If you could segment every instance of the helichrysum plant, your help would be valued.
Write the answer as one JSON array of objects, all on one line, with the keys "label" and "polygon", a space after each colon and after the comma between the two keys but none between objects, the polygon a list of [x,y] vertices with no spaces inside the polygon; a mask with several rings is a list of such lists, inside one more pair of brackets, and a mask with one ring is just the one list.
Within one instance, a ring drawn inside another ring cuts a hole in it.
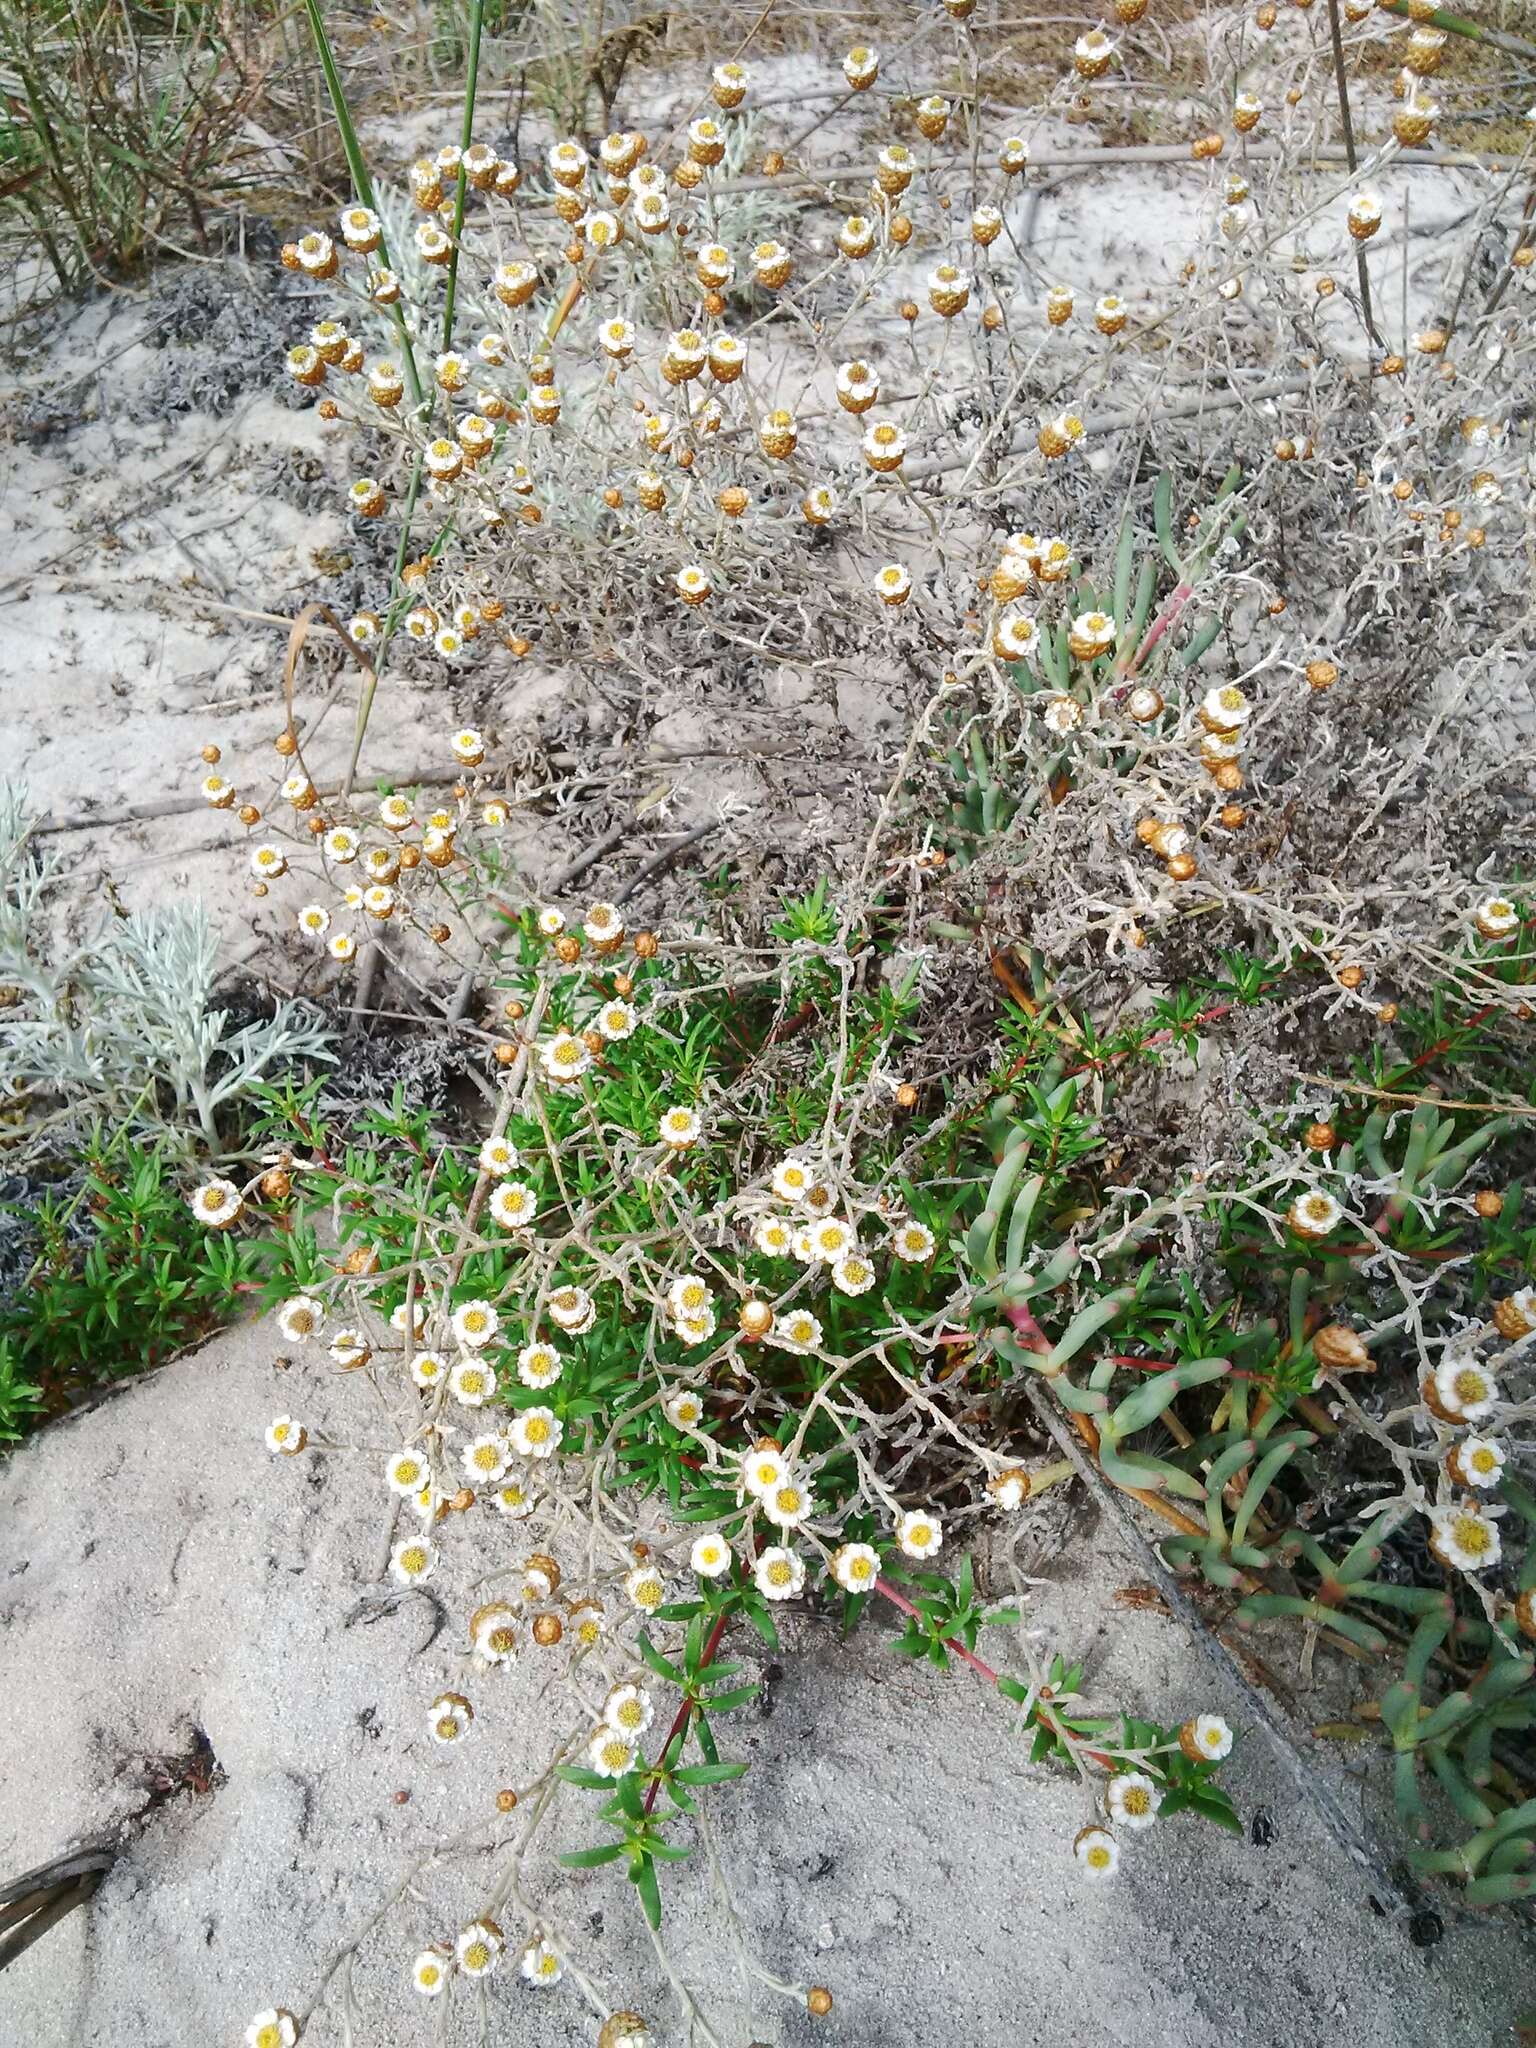
[{"label": "helichrysum plant", "polygon": [[[538,133],[515,162],[476,133],[480,9],[460,132],[376,188],[331,66],[355,189],[332,223],[295,234],[282,261],[316,288],[285,372],[355,454],[346,510],[390,525],[392,572],[342,625],[361,677],[350,766],[325,777],[289,715],[276,791],[205,750],[202,796],[244,827],[252,890],[313,953],[309,984],[332,994],[377,957],[426,1000],[467,979],[492,1009],[462,1032],[494,1108],[471,1136],[397,1100],[340,1128],[301,1090],[270,1097],[270,1164],[198,1182],[190,1209],[215,1234],[279,1225],[273,1299],[284,1342],[375,1387],[394,1436],[378,1471],[394,1581],[429,1584],[454,1545],[495,1556],[506,1587],[458,1618],[468,1670],[422,1704],[435,1742],[471,1745],[495,1728],[497,1672],[530,1660],[561,1680],[546,1769],[504,1797],[531,1817],[479,1911],[400,1963],[424,1999],[458,2001],[504,1970],[587,2001],[602,2048],[651,2039],[539,1894],[540,1829],[577,1800],[592,1839],[567,1860],[625,1874],[660,1945],[670,1865],[711,1846],[709,1805],[741,1770],[729,1720],[752,1690],[732,1650],[810,1599],[900,1612],[899,1650],[987,1682],[1031,1757],[1078,1773],[1083,1827],[1058,1853],[1092,1880],[1179,1811],[1235,1825],[1220,1779],[1235,1733],[1199,1699],[1177,1727],[1095,1707],[1069,1650],[1046,1654],[978,1586],[970,1539],[1081,1472],[1158,1525],[1163,1559],[1256,1627],[1286,1620],[1396,1670],[1360,1724],[1386,1732],[1415,1860],[1484,1905],[1530,1889],[1531,1801],[1511,1746],[1529,1724],[1536,1577],[1523,1447],[1536,1302],[1517,1171],[1533,1102],[1518,1051],[1531,985],[1530,894],[1496,824],[1510,748],[1483,720],[1461,719],[1458,801],[1431,805],[1448,710],[1415,673],[1413,737],[1389,749],[1365,693],[1379,639],[1445,636],[1448,701],[1464,710],[1485,653],[1464,631],[1475,605],[1503,655],[1519,643],[1528,513],[1514,398],[1529,370],[1529,239],[1492,189],[1477,206],[1509,269],[1454,352],[1459,311],[1386,342],[1367,255],[1391,208],[1373,181],[1434,131],[1444,31],[1413,25],[1395,43],[1411,76],[1359,162],[1304,175],[1320,93],[1349,79],[1273,49],[1274,7],[1244,20],[1231,130],[1184,137],[1204,198],[1179,286],[1095,269],[1042,281],[1029,265],[1033,144],[1110,77],[1148,71],[1142,0],[1068,42],[1035,107],[996,128],[970,5],[954,0],[917,91],[888,98],[892,63],[858,43],[831,68],[850,98],[855,206],[815,226],[795,215],[779,150],[752,171],[748,64],[710,60],[703,98],[668,135]],[[832,669],[852,651],[910,679],[918,710],[857,871],[720,932],[698,917],[634,931],[621,900],[540,901],[514,872],[492,715],[447,737],[450,783],[365,790],[358,773],[371,703],[388,663],[494,686],[513,662],[592,660],[636,680],[737,662],[744,689],[780,661]],[[1273,1062],[1262,1087],[1162,1143],[1153,1088],[1226,1031],[1255,1033]],[[1366,1459],[1339,1527],[1321,1528],[1314,1497],[1344,1441]],[[337,1453],[295,1401],[267,1432],[279,1461]],[[1102,435],[1153,438],[1149,482],[1090,462]],[[289,2048],[315,2002],[257,2017],[255,2048]],[[833,2000],[742,1953],[743,1967],[819,2016]],[[1349,0],[1346,61],[1387,31]],[[687,2029],[719,2039],[658,1945]],[[1327,1071],[1302,1069],[1283,1037],[1304,1019]],[[1248,64],[1298,78],[1266,96]]]}]

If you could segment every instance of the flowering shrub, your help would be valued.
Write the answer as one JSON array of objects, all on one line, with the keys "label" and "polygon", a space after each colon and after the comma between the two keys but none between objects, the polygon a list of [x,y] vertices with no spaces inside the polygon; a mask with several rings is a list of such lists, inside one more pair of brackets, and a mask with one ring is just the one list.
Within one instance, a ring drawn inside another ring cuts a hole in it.
[{"label": "flowering shrub", "polygon": [[[494,1554],[510,1585],[459,1618],[464,1665],[423,1709],[442,1747],[482,1741],[505,1667],[543,1658],[569,1708],[483,1910],[404,1963],[424,1997],[455,1996],[515,1958],[531,1986],[571,1980],[611,2048],[648,2030],[600,1998],[536,1879],[538,1833],[559,1801],[585,1797],[595,1840],[567,1861],[624,1869],[653,1932],[663,1925],[662,1870],[707,1837],[708,1796],[740,1773],[728,1717],[752,1692],[724,1647],[813,1599],[900,1611],[899,1649],[989,1683],[1034,1760],[1075,1768],[1086,1807],[1071,1853],[1086,1878],[1112,1875],[1126,1840],[1183,1810],[1235,1826],[1219,1774],[1234,1732],[1197,1699],[1177,1728],[1094,1708],[1077,1667],[980,1594],[968,1544],[1071,1480],[1157,1524],[1171,1591],[1198,1577],[1234,1629],[1275,1625],[1399,1673],[1360,1713],[1390,1737],[1412,1861],[1486,1906],[1528,1894],[1536,1826],[1512,1737],[1536,1715],[1536,1502],[1520,1474],[1536,1304],[1519,1178],[1529,1160],[1529,910],[1509,744],[1476,695],[1528,630],[1529,465],[1515,414],[1529,369],[1530,235],[1491,176],[1473,204],[1499,280],[1414,329],[1385,321],[1367,256],[1397,202],[1373,184],[1427,142],[1445,30],[1408,29],[1395,111],[1358,159],[1347,67],[1390,33],[1350,0],[1324,44],[1286,37],[1269,5],[1243,23],[1232,131],[1184,138],[1203,193],[1181,281],[1037,276],[1030,237],[1053,118],[1092,112],[1114,69],[1149,66],[1143,0],[1118,5],[1125,38],[1086,28],[1027,120],[996,132],[970,6],[954,0],[955,42],[914,41],[895,98],[873,46],[842,58],[855,177],[746,145],[752,80],[730,57],[669,136],[545,134],[521,164],[476,131],[478,9],[461,134],[376,191],[338,95],[355,188],[333,227],[297,234],[282,260],[317,289],[286,371],[357,451],[349,513],[392,523],[394,571],[337,632],[361,678],[351,765],[324,776],[290,704],[275,800],[206,751],[205,800],[246,827],[252,883],[338,985],[381,956],[465,1044],[492,1111],[472,1132],[396,1101],[342,1125],[309,1095],[272,1096],[264,1175],[205,1181],[191,1202],[212,1231],[276,1223],[282,1338],[374,1387],[395,1437],[378,1461],[393,1580],[425,1587],[456,1541]],[[506,658],[696,676],[701,702],[734,707],[775,666],[872,662],[907,681],[916,711],[855,869],[781,902],[630,930],[624,901],[533,897],[500,839],[519,792],[497,769],[493,715],[450,735],[442,784],[359,793],[360,750],[385,665],[408,659],[493,703]],[[280,1460],[340,1452],[294,1412],[267,1433]],[[313,2007],[258,2016],[257,2048],[294,2041]],[[736,203],[767,191],[782,208],[744,239]],[[832,1995],[756,1969],[821,2016]],[[688,2029],[715,2037],[668,1963]],[[1318,132],[1343,99],[1342,164]],[[492,1006],[466,1024],[455,989]]]}]

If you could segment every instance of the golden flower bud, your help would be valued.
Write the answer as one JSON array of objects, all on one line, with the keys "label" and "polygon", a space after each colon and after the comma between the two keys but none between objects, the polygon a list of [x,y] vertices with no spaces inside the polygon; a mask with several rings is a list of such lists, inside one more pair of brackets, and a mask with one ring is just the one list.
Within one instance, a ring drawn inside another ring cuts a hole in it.
[{"label": "golden flower bud", "polygon": [[831,2013],[833,2006],[832,1994],[823,1986],[812,1986],[807,1995],[807,2010],[814,2017],[824,2017]]},{"label": "golden flower bud", "polygon": [[1314,692],[1322,693],[1332,688],[1339,678],[1340,671],[1335,663],[1325,658],[1318,658],[1306,664],[1305,675],[1309,686]]},{"label": "golden flower bud", "polygon": [[1317,1331],[1312,1340],[1313,1354],[1325,1373],[1334,1373],[1375,1370],[1374,1364],[1363,1342],[1353,1330],[1342,1324],[1331,1324]]},{"label": "golden flower bud", "polygon": [[497,1791],[495,1803],[499,1813],[508,1814],[516,1810],[519,1802],[516,1791],[508,1788]]},{"label": "golden flower bud", "polygon": [[1246,811],[1243,806],[1236,804],[1225,804],[1218,811],[1218,820],[1226,830],[1239,830],[1246,821]]},{"label": "golden flower bud", "polygon": [[542,1647],[553,1647],[562,1640],[564,1629],[562,1618],[558,1614],[546,1613],[535,1617],[531,1630],[534,1641]]},{"label": "golden flower bud", "polygon": [[1319,1153],[1326,1153],[1335,1149],[1338,1139],[1336,1128],[1330,1121],[1313,1121],[1303,1134],[1303,1142],[1307,1149]]},{"label": "golden flower bud", "polygon": [[772,1327],[773,1311],[767,1303],[756,1299],[748,1299],[741,1304],[737,1319],[739,1329],[744,1337],[754,1342],[766,1336]]}]

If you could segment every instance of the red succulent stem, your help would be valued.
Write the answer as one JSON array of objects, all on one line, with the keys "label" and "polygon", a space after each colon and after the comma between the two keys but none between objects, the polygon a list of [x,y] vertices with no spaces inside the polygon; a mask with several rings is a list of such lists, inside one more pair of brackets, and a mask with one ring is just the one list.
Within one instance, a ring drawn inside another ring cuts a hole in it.
[{"label": "red succulent stem", "polygon": [[[673,1744],[686,1728],[693,1714],[695,1703],[691,1697],[685,1695],[678,1709],[658,1757],[658,1762],[664,1760],[671,1750]],[[700,1671],[708,1668],[728,1623],[728,1612],[722,1611],[717,1616],[705,1643],[700,1663]],[[648,1816],[652,1813],[662,1782],[659,1776],[652,1779],[643,1803],[644,1813]]]}]

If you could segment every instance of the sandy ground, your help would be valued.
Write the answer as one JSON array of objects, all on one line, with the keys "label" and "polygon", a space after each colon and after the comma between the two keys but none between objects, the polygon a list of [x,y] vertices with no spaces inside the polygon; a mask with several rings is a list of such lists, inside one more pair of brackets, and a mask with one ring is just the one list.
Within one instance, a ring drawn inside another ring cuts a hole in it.
[{"label": "sandy ground", "polygon": [[[346,1433],[356,1416],[333,1382],[278,1373],[265,1335],[244,1328],[32,1442],[0,1467],[0,1708],[13,1766],[0,1785],[0,1877],[107,1834],[128,1844],[98,1898],[0,1977],[0,2041],[36,2048],[202,2048],[238,2040],[251,2012],[275,2000],[300,2008],[325,1965],[440,1838],[495,1825],[491,1794],[543,1762],[549,1707],[535,1666],[479,1691],[473,1747],[445,1762],[423,1734],[425,1702],[465,1676],[458,1646],[465,1583],[442,1586],[455,1622],[426,1647],[423,1602],[348,1624],[382,1573],[375,1475],[341,1461],[273,1468],[260,1434],[282,1408]],[[1029,1768],[993,1697],[893,1658],[875,1625],[841,1647],[822,1618],[805,1616],[733,1735],[754,1770],[712,1801],[722,1858],[751,1946],[778,1974],[831,1987],[837,2010],[820,2026],[752,1988],[702,1866],[670,1890],[668,1941],[729,2048],[823,2040],[860,2048],[1033,2043],[1458,2048],[1503,2040],[1529,2000],[1520,1933],[1507,1922],[1458,1920],[1422,1950],[1323,1827],[1260,1731],[1246,1730],[1231,1781],[1245,1820],[1270,1815],[1267,1846],[1175,1821],[1135,1848],[1114,1887],[1084,1890],[1069,1855],[1088,1802],[1070,1781]],[[0,491],[0,717],[7,773],[28,783],[85,918],[200,893],[230,933],[229,959],[285,980],[285,939],[251,910],[235,828],[191,801],[205,742],[273,780],[286,621],[310,598],[360,603],[367,564],[338,505],[346,456],[318,419],[275,398],[267,372],[231,373],[236,336],[205,334],[155,287],[84,306],[34,352],[8,394],[20,422]],[[599,834],[616,804],[647,803],[644,821],[592,884],[622,877],[671,831],[716,814],[745,823],[783,858],[836,862],[905,730],[902,686],[856,668],[817,678],[788,667],[726,722],[665,675],[621,707],[594,678],[393,676],[374,713],[369,766],[399,782],[427,772],[452,724],[481,723],[517,797],[511,848],[537,882]],[[1151,186],[1143,170],[1105,168],[1020,200],[1009,221],[1030,249],[1023,318],[1046,284],[1066,277],[1085,298],[1111,281],[1155,303],[1226,174],[1190,166]],[[1113,1600],[1142,1570],[1112,1529],[1086,1527],[1050,1565],[1028,1620],[1089,1667],[1093,1698],[1173,1718],[1209,1706],[1244,1724],[1175,1620]],[[406,1978],[412,1951],[475,1911],[493,1858],[482,1853],[435,1869],[358,1951],[356,2035],[328,2005],[305,2039],[391,2048],[428,2037]],[[545,1855],[532,1872],[559,1938],[613,1998],[651,2014],[662,2044],[687,2038],[622,1880],[558,1873]],[[1405,327],[1432,301],[1475,179],[1402,170],[1381,180],[1389,222],[1371,257]],[[589,2043],[596,2028],[570,1984],[541,1999],[506,1973],[490,2000],[498,2042]],[[196,1730],[208,1741],[218,1781],[144,1812],[157,1756],[185,1754]],[[764,70],[792,131],[811,78],[798,58]],[[1333,1778],[1349,1807],[1385,1824],[1388,1803],[1375,1773]],[[1337,262],[1342,195],[1311,229],[1300,267]],[[350,697],[338,696],[320,763],[337,768],[349,742]],[[550,1850],[591,1841],[573,1792],[550,1833]],[[269,258],[196,287],[268,290]],[[269,366],[293,321],[250,342]],[[1296,1642],[1266,1652],[1294,1685]],[[447,2043],[474,2038],[468,2010],[449,2020]]]},{"label": "sandy ground", "polygon": [[[19,1872],[79,1841],[126,1829],[127,1849],[98,1896],[0,1977],[0,2039],[40,2048],[199,2048],[237,2040],[250,2012],[273,1999],[301,2009],[316,1976],[438,1839],[490,1824],[492,1793],[543,1761],[549,1669],[526,1659],[497,1685],[461,1658],[465,1547],[438,1586],[452,1619],[430,1645],[427,1603],[415,1598],[375,1623],[347,1620],[381,1576],[384,1533],[370,1460],[271,1461],[260,1435],[279,1408],[342,1434],[360,1423],[356,1384],[318,1367],[277,1368],[266,1332],[246,1326],[27,1444],[0,1473],[7,1556],[0,1621],[0,1710],[13,1765],[0,1788],[0,1872]],[[840,1647],[826,1618],[798,1619],[779,1658],[737,1649],[766,1679],[764,1703],[723,1724],[751,1771],[711,1800],[721,1856],[749,1942],[777,1975],[831,1988],[836,2013],[818,2026],[744,1980],[702,1864],[673,1874],[666,1933],[680,1969],[699,1986],[724,2048],[825,2041],[861,2048],[911,2048],[944,2037],[978,2048],[1061,2040],[1175,2048],[1220,2038],[1265,2048],[1309,2041],[1358,2048],[1472,2048],[1504,2039],[1521,2006],[1521,1938],[1506,1922],[1454,1920],[1438,1945],[1416,1948],[1404,1918],[1374,1912],[1367,1882],[1317,1823],[1235,1694],[1224,1696],[1176,1621],[1113,1601],[1139,1569],[1112,1529],[1079,1534],[1030,1602],[1028,1625],[1088,1662],[1091,1697],[1172,1717],[1214,1707],[1244,1729],[1231,1789],[1266,1846],[1178,1819],[1131,1845],[1113,1886],[1084,1888],[1069,1851],[1087,1798],[1063,1775],[1030,1768],[985,1689],[896,1659],[873,1624]],[[475,1910],[495,1858],[474,1854],[429,1873],[358,1953],[356,2036],[326,2007],[305,2040],[404,2048],[429,2037],[405,1975],[416,1947]],[[622,1878],[557,1872],[546,1850],[528,1872],[557,1936],[607,1993],[647,2011],[665,2045],[686,2040]],[[590,2042],[596,2027],[570,1984],[537,1995],[508,1973],[492,1991],[493,2039],[509,2044]],[[196,1728],[218,1762],[215,1789],[178,1794],[143,1822],[149,1757],[185,1752]],[[469,1747],[444,1759],[425,1739],[424,1704],[443,1686],[461,1686],[479,1708]],[[549,1849],[590,1842],[581,1792],[565,1792]],[[520,1556],[517,1530],[501,1523],[482,1536],[487,1567]],[[1342,1779],[1349,1806],[1381,1816],[1379,1783]],[[467,2005],[446,2038],[472,2039]]]}]

